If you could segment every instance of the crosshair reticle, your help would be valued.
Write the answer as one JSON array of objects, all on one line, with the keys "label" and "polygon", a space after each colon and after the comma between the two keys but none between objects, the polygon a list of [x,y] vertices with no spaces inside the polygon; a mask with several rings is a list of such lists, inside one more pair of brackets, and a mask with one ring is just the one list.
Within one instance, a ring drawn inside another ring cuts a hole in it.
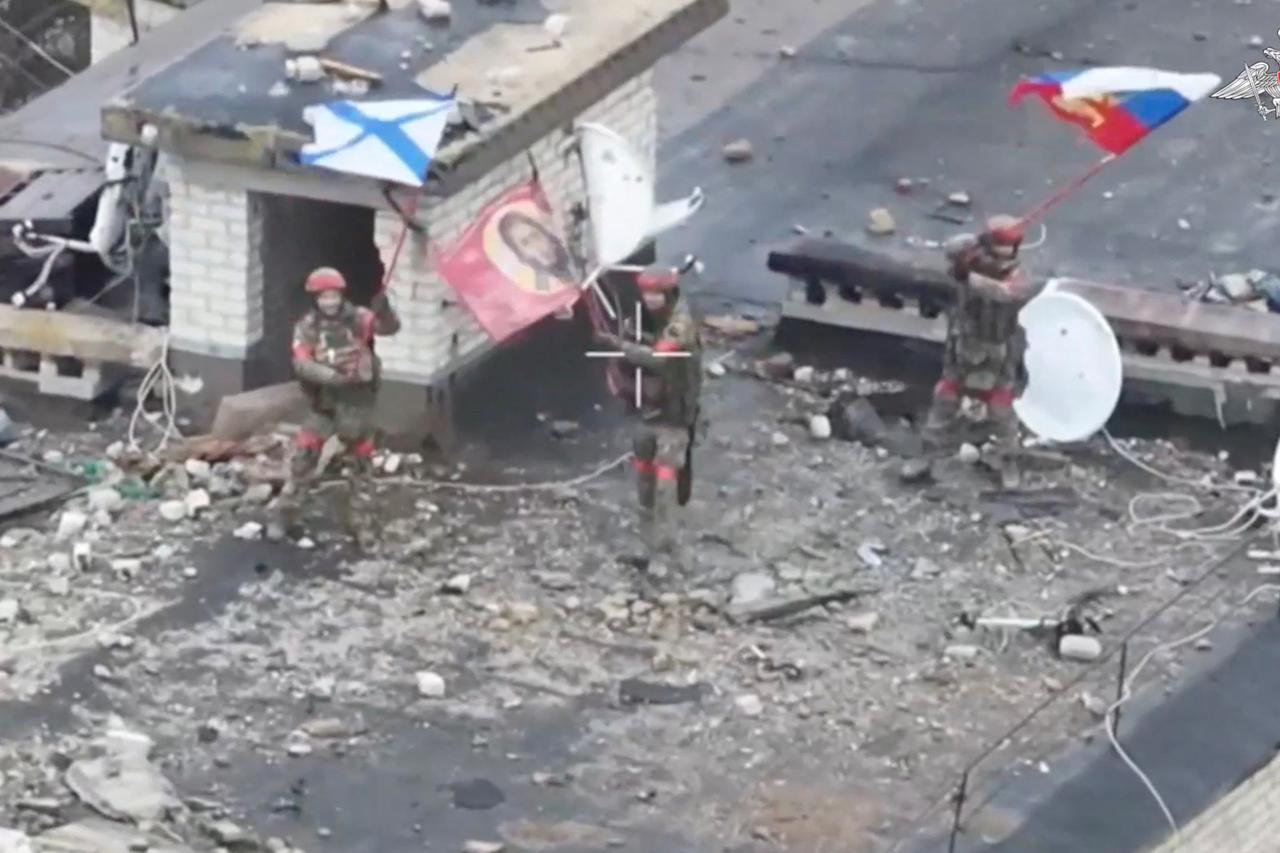
[{"label": "crosshair reticle", "polygon": [[[635,370],[636,376],[635,387],[637,409],[643,408],[643,369],[637,366]],[[635,308],[635,340],[637,344],[643,343],[642,334],[642,304],[637,302]],[[589,351],[585,354],[590,358],[615,358],[626,359],[626,353],[619,351]],[[654,352],[654,356],[658,358],[686,358],[691,357],[691,353],[687,351],[676,351],[672,352]]]}]

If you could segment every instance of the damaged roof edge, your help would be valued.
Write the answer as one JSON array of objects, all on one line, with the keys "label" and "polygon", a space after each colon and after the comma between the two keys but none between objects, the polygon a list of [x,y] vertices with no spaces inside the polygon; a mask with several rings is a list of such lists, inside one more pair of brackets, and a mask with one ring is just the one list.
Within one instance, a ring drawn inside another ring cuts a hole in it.
[{"label": "damaged roof edge", "polygon": [[[435,164],[440,179],[428,183],[427,192],[439,196],[451,195],[572,120],[613,91],[655,65],[663,57],[728,14],[730,0],[701,0],[667,19],[557,91],[512,118],[497,119],[493,126],[467,137],[439,152]],[[105,139],[141,145],[142,128],[149,123],[158,130],[157,145],[163,151],[183,157],[287,170],[301,169],[287,156],[312,140],[276,127],[209,127],[172,112],[156,113],[135,108],[122,96],[102,108],[102,129]]]}]

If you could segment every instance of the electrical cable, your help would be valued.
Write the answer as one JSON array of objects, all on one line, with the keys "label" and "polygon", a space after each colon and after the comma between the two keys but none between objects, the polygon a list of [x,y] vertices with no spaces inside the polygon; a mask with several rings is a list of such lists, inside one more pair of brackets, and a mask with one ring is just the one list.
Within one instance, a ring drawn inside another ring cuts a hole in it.
[{"label": "electrical cable", "polygon": [[[1200,639],[1217,627],[1221,621],[1221,616],[1197,631],[1176,640],[1156,646],[1146,654],[1125,681],[1121,695],[1107,710],[1105,717],[1105,728],[1112,747],[1124,763],[1139,779],[1155,801],[1172,830],[1175,842],[1179,839],[1181,830],[1170,809],[1151,779],[1138,765],[1120,744],[1115,732],[1115,717],[1117,710],[1133,698],[1133,683],[1149,662],[1160,652],[1169,651]],[[1252,590],[1234,609],[1238,609],[1248,605],[1256,596],[1264,592],[1280,592],[1280,584],[1263,584]]]}]

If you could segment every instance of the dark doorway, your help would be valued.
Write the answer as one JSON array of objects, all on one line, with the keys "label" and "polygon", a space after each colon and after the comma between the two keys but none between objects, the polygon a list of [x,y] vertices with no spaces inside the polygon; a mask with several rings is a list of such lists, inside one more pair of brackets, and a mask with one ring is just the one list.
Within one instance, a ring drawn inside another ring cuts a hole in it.
[{"label": "dark doorway", "polygon": [[261,252],[264,282],[264,336],[261,360],[269,376],[262,378],[262,384],[286,381],[292,377],[289,352],[293,325],[312,305],[304,289],[305,277],[316,268],[326,266],[337,268],[347,279],[349,297],[358,304],[367,305],[379,287],[383,271],[379,252],[374,240],[374,211],[368,208],[289,196],[258,193],[253,196],[259,207],[263,231]]}]

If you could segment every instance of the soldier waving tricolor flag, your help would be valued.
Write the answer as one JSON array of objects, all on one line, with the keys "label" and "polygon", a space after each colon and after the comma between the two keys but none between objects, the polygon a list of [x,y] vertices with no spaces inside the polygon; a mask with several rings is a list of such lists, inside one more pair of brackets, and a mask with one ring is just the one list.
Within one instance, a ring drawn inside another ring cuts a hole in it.
[{"label": "soldier waving tricolor flag", "polygon": [[1024,79],[1015,86],[1010,95],[1010,104],[1016,104],[1030,94],[1038,95],[1059,118],[1082,127],[1090,140],[1113,156],[1122,154],[1154,130],[1215,89],[1222,80],[1217,75],[1176,73],[1141,67],[1100,67],[1083,70],[1051,72]]}]

